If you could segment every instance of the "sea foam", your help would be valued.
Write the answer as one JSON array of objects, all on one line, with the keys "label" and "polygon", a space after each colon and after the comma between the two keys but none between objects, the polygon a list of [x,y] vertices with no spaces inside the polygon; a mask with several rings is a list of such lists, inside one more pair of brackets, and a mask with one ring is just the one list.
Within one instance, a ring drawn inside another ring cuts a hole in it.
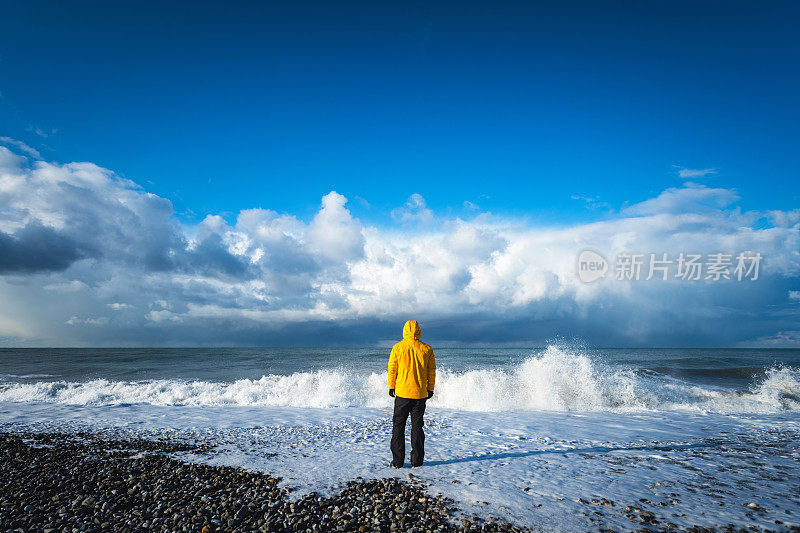
[{"label": "sea foam", "polygon": [[[771,368],[747,389],[738,391],[696,384],[659,374],[603,364],[576,350],[557,346],[550,346],[541,352],[513,366],[493,369],[476,369],[457,372],[440,367],[437,375],[436,394],[430,402],[431,407],[470,411],[612,411],[674,409],[695,409],[719,412],[766,413],[800,410],[800,369],[784,367]],[[321,408],[354,406],[365,407],[387,407],[390,401],[385,374],[360,372],[345,367],[284,375],[264,375],[257,379],[244,379],[228,382],[170,379],[166,380],[118,381],[99,379],[80,382],[42,381],[32,383],[0,382],[0,402],[51,402],[76,405],[108,405],[133,404],[210,406],[229,405],[256,406],[283,406]]]}]

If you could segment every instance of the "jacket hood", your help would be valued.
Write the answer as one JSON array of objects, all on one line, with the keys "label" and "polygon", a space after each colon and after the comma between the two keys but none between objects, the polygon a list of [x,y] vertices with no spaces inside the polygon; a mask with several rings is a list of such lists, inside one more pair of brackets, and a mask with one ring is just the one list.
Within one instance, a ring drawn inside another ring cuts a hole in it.
[{"label": "jacket hood", "polygon": [[416,320],[410,320],[405,323],[403,330],[403,339],[414,339],[419,340],[421,332],[420,326]]}]

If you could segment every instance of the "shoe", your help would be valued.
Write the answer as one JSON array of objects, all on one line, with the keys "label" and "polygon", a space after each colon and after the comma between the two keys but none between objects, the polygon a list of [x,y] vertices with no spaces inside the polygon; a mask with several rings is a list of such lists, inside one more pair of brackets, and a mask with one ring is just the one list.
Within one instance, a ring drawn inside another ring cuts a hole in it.
[{"label": "shoe", "polygon": [[394,463],[390,463],[389,466],[392,468],[397,469],[401,469],[402,467],[402,465],[400,466],[395,465]]}]

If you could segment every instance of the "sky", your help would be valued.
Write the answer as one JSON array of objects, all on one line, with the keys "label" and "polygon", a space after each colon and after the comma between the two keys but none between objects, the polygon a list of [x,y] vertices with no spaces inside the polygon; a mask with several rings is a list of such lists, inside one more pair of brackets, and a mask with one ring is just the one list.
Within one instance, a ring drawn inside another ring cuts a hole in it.
[{"label": "sky", "polygon": [[[515,4],[331,3],[0,2],[0,345],[363,345],[390,342],[408,317],[423,320],[423,336],[447,345],[541,345],[560,337],[598,346],[796,346],[800,341],[800,228],[800,140],[799,5],[793,2],[541,3],[524,7]],[[760,278],[753,280],[615,280],[615,257],[628,253],[760,254]],[[577,278],[576,257],[589,248],[609,261],[610,274],[591,284]]]}]

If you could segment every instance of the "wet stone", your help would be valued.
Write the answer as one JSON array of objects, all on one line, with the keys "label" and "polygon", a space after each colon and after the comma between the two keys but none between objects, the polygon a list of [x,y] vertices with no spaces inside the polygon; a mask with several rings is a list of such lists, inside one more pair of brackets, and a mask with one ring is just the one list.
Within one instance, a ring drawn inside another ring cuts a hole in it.
[{"label": "wet stone", "polygon": [[413,531],[420,532],[481,531],[528,531],[524,528],[503,522],[453,521],[458,512],[451,499],[427,494],[412,474],[409,482],[392,479],[357,479],[349,482],[335,496],[324,498],[312,493],[292,502],[288,502],[289,490],[279,486],[279,478],[238,468],[183,463],[169,454],[185,452],[202,453],[204,448],[198,443],[140,439],[114,440],[92,434],[0,433],[0,503],[0,531],[199,531],[203,533],[222,531]]}]

